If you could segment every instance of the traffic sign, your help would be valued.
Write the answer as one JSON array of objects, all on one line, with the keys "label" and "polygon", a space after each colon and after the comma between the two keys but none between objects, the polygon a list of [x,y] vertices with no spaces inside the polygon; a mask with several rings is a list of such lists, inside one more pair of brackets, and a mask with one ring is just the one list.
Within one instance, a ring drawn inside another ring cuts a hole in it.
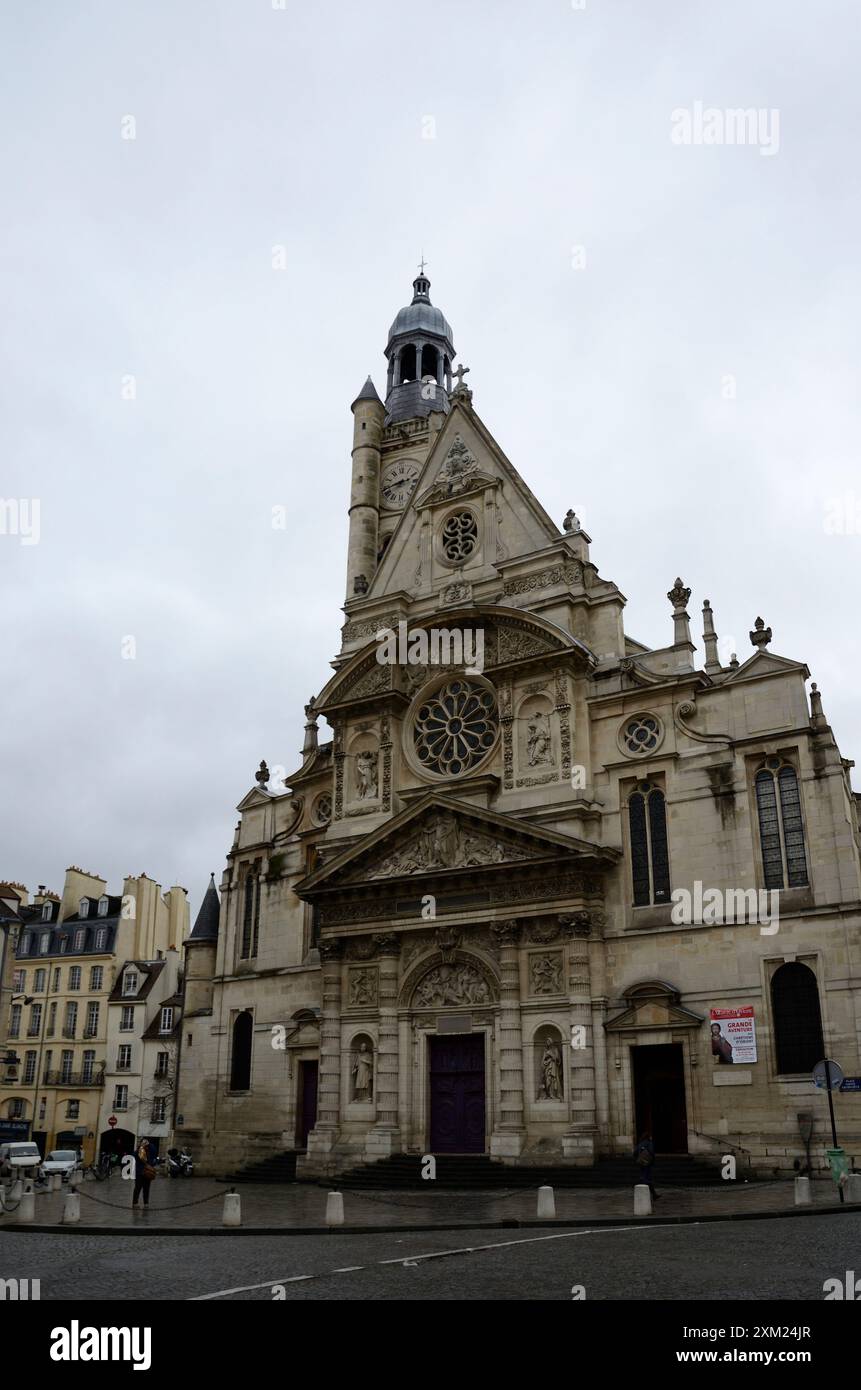
[{"label": "traffic sign", "polygon": [[839,1064],[829,1059],[824,1059],[816,1064],[813,1071],[813,1082],[818,1089],[839,1090],[844,1079],[844,1074]]},{"label": "traffic sign", "polygon": [[118,1123],[118,1119],[115,1115],[111,1115],[108,1120],[108,1125],[112,1128],[116,1127]]}]

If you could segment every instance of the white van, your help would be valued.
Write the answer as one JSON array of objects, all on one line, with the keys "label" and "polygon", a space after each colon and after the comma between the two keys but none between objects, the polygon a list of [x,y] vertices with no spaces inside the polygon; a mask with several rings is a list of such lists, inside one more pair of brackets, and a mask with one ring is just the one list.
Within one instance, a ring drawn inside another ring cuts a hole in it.
[{"label": "white van", "polygon": [[0,1178],[8,1180],[20,1177],[35,1176],[37,1170],[42,1161],[40,1152],[36,1143],[31,1141],[24,1141],[0,1144]]}]

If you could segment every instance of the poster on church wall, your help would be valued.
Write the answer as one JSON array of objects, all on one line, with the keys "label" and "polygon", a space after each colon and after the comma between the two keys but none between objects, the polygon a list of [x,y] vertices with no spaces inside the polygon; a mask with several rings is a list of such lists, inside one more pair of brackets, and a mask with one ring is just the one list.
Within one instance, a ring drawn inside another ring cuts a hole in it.
[{"label": "poster on church wall", "polygon": [[711,1038],[713,1059],[716,1064],[755,1063],[757,1058],[754,1011],[752,1006],[710,1010]]}]

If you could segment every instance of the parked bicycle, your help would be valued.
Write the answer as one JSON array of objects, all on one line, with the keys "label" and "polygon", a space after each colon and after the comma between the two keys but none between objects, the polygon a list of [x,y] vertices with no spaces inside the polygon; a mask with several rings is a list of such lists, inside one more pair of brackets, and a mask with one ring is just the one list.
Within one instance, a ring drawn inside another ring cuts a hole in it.
[{"label": "parked bicycle", "polygon": [[103,1181],[109,1178],[113,1169],[113,1162],[111,1154],[102,1154],[96,1161],[84,1169],[84,1176],[93,1178],[98,1181]]}]

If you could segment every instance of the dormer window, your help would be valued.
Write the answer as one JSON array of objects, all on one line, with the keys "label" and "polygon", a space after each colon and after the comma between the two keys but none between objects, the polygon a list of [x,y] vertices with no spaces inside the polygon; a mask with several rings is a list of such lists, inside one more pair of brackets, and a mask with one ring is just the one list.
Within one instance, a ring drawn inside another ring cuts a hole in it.
[{"label": "dormer window", "polygon": [[42,956],[49,953],[51,941],[51,933],[47,932],[41,935],[39,951]]},{"label": "dormer window", "polygon": [[129,969],[124,976],[122,993],[124,997],[137,995],[139,979],[137,972]]},{"label": "dormer window", "polygon": [[41,916],[43,921],[50,921],[52,914],[52,904],[49,902],[43,903]]},{"label": "dormer window", "polygon": [[173,1007],[166,1007],[161,1010],[160,1026],[159,1031],[162,1033],[167,1033],[171,1031],[173,1026]]},{"label": "dormer window", "polygon": [[98,930],[95,934],[95,948],[97,951],[101,951],[105,950],[107,943],[107,930],[103,928]]},{"label": "dormer window", "polygon": [[98,900],[97,911],[98,916],[103,916],[107,915],[108,909],[108,898],[105,894]]},{"label": "dormer window", "polygon": [[84,918],[88,917],[89,911],[89,900],[85,898],[79,902],[79,917]]},{"label": "dormer window", "polygon": [[86,939],[86,929],[78,929],[74,935],[74,949],[76,952],[83,951]]}]

